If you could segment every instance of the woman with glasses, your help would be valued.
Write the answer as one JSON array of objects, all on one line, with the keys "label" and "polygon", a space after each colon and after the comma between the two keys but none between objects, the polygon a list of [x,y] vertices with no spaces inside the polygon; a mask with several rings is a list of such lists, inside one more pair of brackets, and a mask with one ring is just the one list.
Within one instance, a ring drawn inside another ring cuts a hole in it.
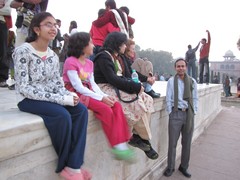
[{"label": "woman with glasses", "polygon": [[22,111],[31,113],[41,116],[45,125],[48,130],[53,146],[58,156],[58,161],[56,171],[58,173],[65,179],[70,180],[83,180],[90,179],[91,175],[85,170],[81,169],[83,162],[86,141],[86,137],[88,118],[88,112],[86,107],[79,103],[79,99],[76,94],[65,89],[64,85],[59,73],[59,61],[58,57],[48,46],[49,42],[54,39],[57,33],[56,20],[50,13],[45,12],[35,15],[30,24],[28,36],[25,43],[15,49],[13,56],[15,67],[16,92],[18,97],[18,108]]}]

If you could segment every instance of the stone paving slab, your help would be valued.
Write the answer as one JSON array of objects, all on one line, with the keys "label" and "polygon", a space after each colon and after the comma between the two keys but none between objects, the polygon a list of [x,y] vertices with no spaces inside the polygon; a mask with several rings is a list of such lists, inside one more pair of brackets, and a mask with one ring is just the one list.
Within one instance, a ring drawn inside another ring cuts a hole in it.
[{"label": "stone paving slab", "polygon": [[[214,120],[212,124],[208,128],[194,143],[192,147],[191,157],[189,171],[192,175],[191,180],[240,180],[240,155],[239,151],[240,147],[240,117],[239,119],[240,108],[235,106],[229,107],[223,107],[223,109]],[[171,177],[162,176],[159,180],[182,180],[186,179],[177,169]],[[178,158],[175,169],[179,167],[179,160]]]}]

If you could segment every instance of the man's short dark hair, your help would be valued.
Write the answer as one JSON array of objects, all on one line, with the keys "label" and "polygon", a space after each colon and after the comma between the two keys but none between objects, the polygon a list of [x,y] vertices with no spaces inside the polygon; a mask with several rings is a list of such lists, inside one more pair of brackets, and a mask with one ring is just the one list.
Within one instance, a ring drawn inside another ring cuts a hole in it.
[{"label": "man's short dark hair", "polygon": [[176,66],[177,62],[182,61],[184,61],[186,66],[187,66],[187,63],[185,59],[181,57],[180,57],[178,58],[177,58],[174,64],[176,68]]},{"label": "man's short dark hair", "polygon": [[206,38],[202,38],[203,41],[207,42]]},{"label": "man's short dark hair", "polygon": [[110,9],[116,9],[116,2],[113,0],[108,0],[105,2],[105,6],[108,7],[109,5]]}]

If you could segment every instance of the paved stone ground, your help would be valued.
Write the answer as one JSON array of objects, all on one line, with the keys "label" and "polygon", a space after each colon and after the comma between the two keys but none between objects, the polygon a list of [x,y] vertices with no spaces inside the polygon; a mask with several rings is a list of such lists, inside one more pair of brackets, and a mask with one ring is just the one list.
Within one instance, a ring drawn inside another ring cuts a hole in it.
[{"label": "paved stone ground", "polygon": [[[240,105],[236,106],[234,105],[223,106],[223,109],[218,115],[213,122],[208,128],[195,142],[192,146],[191,157],[189,171],[193,176],[189,179],[196,180],[240,180],[240,121],[239,115],[240,113]],[[176,170],[171,177],[163,177],[159,180],[181,180],[188,179],[183,176],[178,170]],[[177,161],[175,169],[177,169],[179,165],[179,159]]]}]

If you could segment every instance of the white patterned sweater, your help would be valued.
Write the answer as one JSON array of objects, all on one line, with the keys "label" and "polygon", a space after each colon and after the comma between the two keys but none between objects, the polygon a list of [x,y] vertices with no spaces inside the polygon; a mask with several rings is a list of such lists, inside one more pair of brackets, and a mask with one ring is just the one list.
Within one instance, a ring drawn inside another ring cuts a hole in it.
[{"label": "white patterned sweater", "polygon": [[53,102],[59,104],[63,105],[67,105],[74,106],[73,97],[74,93],[70,92],[64,88],[64,84],[59,72],[59,60],[57,56],[49,47],[47,51],[47,56],[45,60],[41,60],[43,59],[37,55],[37,51],[33,48],[31,44],[25,42],[24,44],[16,48],[13,54],[14,63],[15,67],[15,77],[16,85],[15,83],[17,98],[18,102],[19,102],[26,98],[37,100]]}]

